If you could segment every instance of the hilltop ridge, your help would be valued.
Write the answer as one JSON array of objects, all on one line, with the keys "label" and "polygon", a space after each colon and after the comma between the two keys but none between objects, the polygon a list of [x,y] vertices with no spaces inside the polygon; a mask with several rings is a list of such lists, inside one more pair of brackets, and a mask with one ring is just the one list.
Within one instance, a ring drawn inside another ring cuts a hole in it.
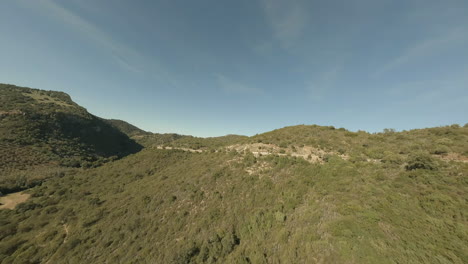
[{"label": "hilltop ridge", "polygon": [[11,181],[22,171],[34,167],[40,168],[49,167],[88,167],[97,166],[108,160],[124,157],[129,154],[138,152],[142,147],[118,129],[110,125],[99,118],[91,114],[84,108],[73,102],[70,96],[62,92],[46,91],[5,84],[0,84],[0,172],[4,175],[0,181],[0,187],[4,184],[6,177]]}]

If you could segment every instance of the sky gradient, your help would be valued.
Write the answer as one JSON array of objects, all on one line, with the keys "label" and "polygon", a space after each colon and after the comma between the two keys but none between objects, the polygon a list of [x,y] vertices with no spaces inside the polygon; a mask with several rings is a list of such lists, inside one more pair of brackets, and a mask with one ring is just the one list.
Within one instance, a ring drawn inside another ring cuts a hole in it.
[{"label": "sky gradient", "polygon": [[329,1],[257,0],[220,1],[140,0],[78,0],[59,1],[45,0],[17,0],[0,2],[0,82],[48,90],[64,91],[91,113],[106,118],[122,119],[148,131],[163,133],[170,132],[200,136],[219,136],[227,134],[251,135],[291,125],[304,124],[332,125],[352,130],[381,131],[385,128],[404,130],[468,122],[468,0],[408,0],[333,0]]}]

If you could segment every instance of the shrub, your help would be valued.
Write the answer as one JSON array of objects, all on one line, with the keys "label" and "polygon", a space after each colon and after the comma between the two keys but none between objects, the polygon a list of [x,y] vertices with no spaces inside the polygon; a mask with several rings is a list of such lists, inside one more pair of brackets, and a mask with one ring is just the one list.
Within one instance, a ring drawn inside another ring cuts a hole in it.
[{"label": "shrub", "polygon": [[280,222],[284,222],[286,219],[286,215],[283,213],[279,211],[278,210],[275,214],[275,217],[276,221]]},{"label": "shrub", "polygon": [[383,152],[385,151],[383,149],[379,149],[373,148],[371,149],[367,149],[363,152],[370,158],[375,159],[382,159],[384,156]]},{"label": "shrub", "polygon": [[408,159],[407,165],[405,167],[407,171],[418,169],[432,170],[436,170],[437,168],[435,160],[429,155],[424,153],[418,153],[410,156]]},{"label": "shrub", "polygon": [[16,234],[17,230],[17,226],[16,225],[12,223],[8,224],[5,224],[1,223],[3,224],[0,228],[0,240],[8,236]]},{"label": "shrub", "polygon": [[[7,241],[9,242],[2,243],[2,247],[0,249],[0,254],[9,255],[13,254],[21,245],[27,242],[26,240],[18,238],[14,238],[14,239]],[[6,263],[5,261],[4,263]]]},{"label": "shrub", "polygon": [[74,239],[73,239],[69,242],[68,247],[69,251],[70,250],[74,248],[80,244],[81,244],[81,240],[76,238]]},{"label": "shrub", "polygon": [[244,160],[244,165],[248,167],[252,166],[253,165],[257,162],[256,157],[250,152],[248,152],[245,156],[243,162]]},{"label": "shrub", "polygon": [[444,145],[438,145],[433,149],[432,153],[435,154],[439,155],[446,154],[449,152],[450,152],[450,148]]},{"label": "shrub", "polygon": [[358,153],[353,153],[349,156],[351,157],[347,160],[353,163],[366,162],[367,160],[365,156]]},{"label": "shrub", "polygon": [[397,164],[401,164],[403,161],[403,160],[400,155],[396,154],[391,152],[385,151],[382,160],[383,163]]}]

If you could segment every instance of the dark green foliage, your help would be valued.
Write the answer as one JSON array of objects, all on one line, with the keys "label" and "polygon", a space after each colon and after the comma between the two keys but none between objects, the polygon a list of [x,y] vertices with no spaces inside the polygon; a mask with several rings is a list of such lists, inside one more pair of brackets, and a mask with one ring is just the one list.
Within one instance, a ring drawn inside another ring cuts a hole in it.
[{"label": "dark green foliage", "polygon": [[438,155],[449,154],[447,153],[451,152],[451,150],[448,146],[442,145],[436,145],[433,150],[432,153]]},{"label": "dark green foliage", "polygon": [[[76,173],[69,171],[30,190],[34,197],[13,211],[0,210],[0,233],[3,237],[0,242],[3,263],[20,262],[34,245],[47,243],[46,247],[37,247],[33,256],[44,261],[105,263],[110,259],[116,263],[281,263],[347,262],[356,263],[431,262],[435,259],[450,260],[455,263],[464,263],[467,259],[467,205],[461,195],[467,193],[468,184],[464,176],[468,170],[468,163],[447,163],[436,170],[419,169],[408,171],[399,166],[388,166],[388,163],[350,162],[333,155],[323,164],[312,164],[301,159],[284,156],[264,156],[253,159],[250,153],[237,161],[231,161],[244,156],[228,153],[193,153],[176,150],[144,150],[139,153],[97,168]],[[269,170],[250,174],[245,170],[266,163]]]},{"label": "dark green foliage", "polygon": [[435,160],[429,155],[424,153],[416,153],[411,155],[410,154],[406,167],[405,165],[406,170],[424,169],[427,170],[435,170],[437,169],[437,165]]},{"label": "dark green foliage", "polygon": [[15,182],[14,177],[22,171],[32,167],[57,167],[61,166],[70,167],[94,167],[117,157],[122,157],[139,151],[143,148],[110,124],[90,114],[83,108],[74,103],[67,94],[60,92],[48,91],[19,87],[11,85],[0,84],[0,189],[22,188],[31,186],[32,177],[26,174],[24,180]]},{"label": "dark green foliage", "polygon": [[140,144],[146,147],[152,147],[159,146],[168,145],[172,142],[182,138],[187,137],[182,135],[172,133],[164,134],[154,133],[150,133],[152,134],[148,134],[140,135],[142,134],[133,135],[133,139]]}]

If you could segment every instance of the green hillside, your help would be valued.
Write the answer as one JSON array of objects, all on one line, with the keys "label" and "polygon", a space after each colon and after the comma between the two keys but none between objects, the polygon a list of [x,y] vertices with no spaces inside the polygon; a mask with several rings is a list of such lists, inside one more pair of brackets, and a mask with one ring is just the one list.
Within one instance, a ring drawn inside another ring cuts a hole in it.
[{"label": "green hillside", "polygon": [[222,147],[240,143],[244,143],[248,142],[248,136],[233,135],[229,135],[217,137],[212,137],[204,138],[178,134],[172,133],[167,133],[163,134],[157,133],[147,133],[145,134],[132,134],[131,138],[140,144],[146,147],[161,147],[186,148],[201,150],[215,150]]},{"label": "green hillside", "polygon": [[[23,94],[24,88],[2,86],[2,102],[16,101],[2,111],[2,150],[12,161],[2,154],[2,172],[12,167],[24,174],[15,178],[16,184],[32,176],[49,178],[23,192],[31,197],[13,209],[0,209],[0,263],[299,263],[468,263],[468,126],[456,125],[399,132],[391,130],[373,134],[313,125],[287,127],[251,137],[232,135],[210,138],[143,132],[124,121],[104,121],[88,113],[62,93],[31,90],[32,96]],[[100,166],[83,166],[89,157],[108,159]],[[132,142],[114,148],[103,142],[92,141],[89,135],[111,142]],[[61,165],[70,157],[79,160],[81,167]],[[139,151],[134,142],[127,135],[146,147]],[[114,160],[112,154],[123,158]]]},{"label": "green hillside", "polygon": [[[34,171],[39,170],[43,173],[54,174],[54,168],[67,167],[90,167],[97,166],[109,160],[120,158],[132,153],[139,151],[142,147],[116,128],[89,113],[82,107],[73,102],[69,96],[63,92],[47,91],[14,86],[0,83],[0,191],[19,185],[27,185],[33,176],[23,171],[30,170]],[[38,175],[38,179],[43,177]]]},{"label": "green hillside", "polygon": [[[25,260],[73,263],[231,263],[463,263],[468,260],[467,181],[468,163],[455,161],[448,162],[434,158],[429,161],[434,167],[415,169],[372,162],[347,161],[333,155],[324,163],[310,163],[300,158],[285,156],[267,155],[256,158],[251,154],[230,151],[193,153],[179,150],[147,150],[93,170],[68,172],[28,191],[33,197],[12,211],[0,210],[2,222],[0,247],[2,263],[20,263]],[[416,162],[408,159],[405,163]]]},{"label": "green hillside", "polygon": [[439,156],[441,158],[459,157],[458,156],[468,157],[468,123],[463,127],[456,125],[423,129],[418,129],[400,132],[395,132],[389,129],[387,132],[371,134],[363,131],[351,132],[343,128],[337,129],[333,127],[327,127],[314,125],[308,126],[302,125],[283,128],[249,138],[251,143],[256,143],[273,144],[285,149],[299,148],[308,146],[347,155],[354,159],[374,159],[385,162],[400,162],[411,153],[418,152]]}]

